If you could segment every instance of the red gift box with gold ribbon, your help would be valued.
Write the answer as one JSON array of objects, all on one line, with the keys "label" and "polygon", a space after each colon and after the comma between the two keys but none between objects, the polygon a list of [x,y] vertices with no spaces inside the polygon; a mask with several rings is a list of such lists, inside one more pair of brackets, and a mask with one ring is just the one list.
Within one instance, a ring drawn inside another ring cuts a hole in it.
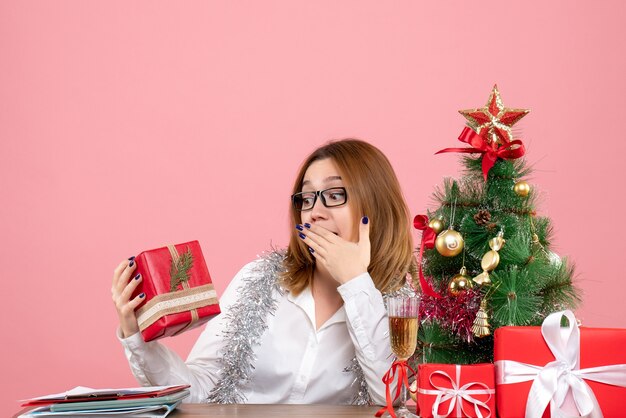
[{"label": "red gift box with gold ribbon", "polygon": [[494,367],[491,363],[470,365],[440,364],[419,364],[418,371],[417,400],[421,418],[442,417],[490,417],[495,418],[496,414]]},{"label": "red gift box with gold ribbon", "polygon": [[185,243],[172,245],[143,252],[136,256],[135,261],[137,265],[135,273],[142,275],[142,281],[132,297],[145,292],[145,301],[136,308],[136,314],[142,335],[145,342],[178,334],[201,325],[220,312],[218,299],[198,241],[192,241]]},{"label": "red gift box with gold ribbon", "polygon": [[[626,397],[626,329],[579,328],[571,310],[549,314],[541,327],[517,326],[500,327],[495,332],[494,358],[496,369],[497,404],[498,414],[501,418],[525,417],[536,418],[555,416],[617,417],[625,416],[624,401]],[[568,318],[568,326],[562,326],[562,316]]]}]

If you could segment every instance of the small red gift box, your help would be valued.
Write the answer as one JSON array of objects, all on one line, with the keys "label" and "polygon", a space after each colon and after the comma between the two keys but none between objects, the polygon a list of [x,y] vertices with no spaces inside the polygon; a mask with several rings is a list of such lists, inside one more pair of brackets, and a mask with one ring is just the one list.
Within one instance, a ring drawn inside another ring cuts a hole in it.
[{"label": "small red gift box", "polygon": [[[605,417],[616,417],[625,415],[623,403],[626,398],[626,388],[618,385],[626,385],[626,329],[579,328],[572,313],[567,311],[553,314],[546,318],[542,327],[511,326],[498,328],[495,332],[494,358],[496,367],[497,401],[498,414],[501,418],[536,417],[551,417],[551,407],[559,408],[569,415],[577,416],[582,413],[586,416],[599,417],[601,410]],[[569,327],[560,327],[563,314],[569,319]]]},{"label": "small red gift box", "polygon": [[447,364],[419,364],[418,369],[418,377],[417,400],[421,418],[429,418],[435,416],[458,417],[495,417],[496,410],[494,372],[494,365],[490,364],[461,365]]},{"label": "small red gift box", "polygon": [[176,335],[205,323],[213,316],[220,313],[219,303],[198,241],[192,241],[183,244],[173,245],[143,252],[136,256],[135,261],[137,265],[135,273],[142,274],[142,281],[132,297],[145,292],[145,301],[135,310],[142,336],[146,342],[168,336]]}]

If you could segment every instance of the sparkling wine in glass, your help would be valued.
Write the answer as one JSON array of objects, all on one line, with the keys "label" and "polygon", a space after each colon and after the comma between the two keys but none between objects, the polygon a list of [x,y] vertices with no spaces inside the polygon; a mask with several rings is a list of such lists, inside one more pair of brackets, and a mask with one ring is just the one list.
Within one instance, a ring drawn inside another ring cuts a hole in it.
[{"label": "sparkling wine in glass", "polygon": [[[400,361],[406,361],[414,354],[417,343],[417,335],[419,324],[418,315],[420,300],[418,296],[397,296],[388,298],[388,306],[387,307],[389,320],[390,340],[392,351]],[[400,405],[395,411],[398,418],[418,417],[406,408],[407,394],[405,386],[401,391],[401,401]]]}]

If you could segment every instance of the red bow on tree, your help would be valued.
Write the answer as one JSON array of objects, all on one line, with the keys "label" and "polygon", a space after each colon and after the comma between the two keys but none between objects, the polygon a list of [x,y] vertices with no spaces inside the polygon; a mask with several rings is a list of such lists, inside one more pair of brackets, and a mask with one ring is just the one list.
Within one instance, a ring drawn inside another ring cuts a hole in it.
[{"label": "red bow on tree", "polygon": [[485,181],[489,171],[493,166],[498,158],[507,159],[514,159],[522,157],[525,153],[525,149],[521,140],[514,140],[501,145],[494,141],[489,141],[477,133],[469,127],[465,127],[459,137],[459,141],[469,144],[472,148],[447,148],[439,151],[435,154],[452,152],[471,153],[479,153],[483,154],[482,165],[482,170]]},{"label": "red bow on tree", "polygon": [[427,215],[416,215],[414,219],[414,227],[417,229],[422,231],[422,238],[418,263],[420,285],[424,294],[436,298],[441,298],[441,295],[435,291],[429,282],[424,277],[422,269],[422,261],[424,248],[431,249],[435,247],[436,233],[432,228],[428,226],[429,221]]}]

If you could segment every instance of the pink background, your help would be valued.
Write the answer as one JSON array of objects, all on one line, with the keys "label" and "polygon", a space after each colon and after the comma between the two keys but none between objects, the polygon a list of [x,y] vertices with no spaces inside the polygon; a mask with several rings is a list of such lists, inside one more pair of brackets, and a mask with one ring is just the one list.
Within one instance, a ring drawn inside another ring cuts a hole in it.
[{"label": "pink background", "polygon": [[[287,208],[292,178],[302,159],[315,147],[332,138],[357,136],[382,148],[396,169],[413,214],[421,213],[431,204],[430,195],[444,176],[459,174],[456,156],[433,156],[438,149],[453,146],[465,121],[456,110],[484,105],[494,82],[498,83],[506,106],[532,108],[532,113],[519,123],[535,173],[529,181],[545,193],[540,213],[550,215],[556,228],[556,251],[574,259],[585,302],[577,314],[587,326],[624,327],[622,249],[626,228],[623,220],[624,134],[620,132],[626,110],[625,3],[620,1],[588,2],[341,1],[298,2],[293,0],[254,2],[1,1],[0,5],[0,275],[3,287],[0,416],[19,410],[16,400],[82,385],[104,387],[135,385],[115,335],[116,317],[110,298],[111,273],[119,261],[142,250],[198,238],[220,294],[239,268],[271,245],[284,246],[288,237]],[[199,329],[166,342],[186,357]]]}]

